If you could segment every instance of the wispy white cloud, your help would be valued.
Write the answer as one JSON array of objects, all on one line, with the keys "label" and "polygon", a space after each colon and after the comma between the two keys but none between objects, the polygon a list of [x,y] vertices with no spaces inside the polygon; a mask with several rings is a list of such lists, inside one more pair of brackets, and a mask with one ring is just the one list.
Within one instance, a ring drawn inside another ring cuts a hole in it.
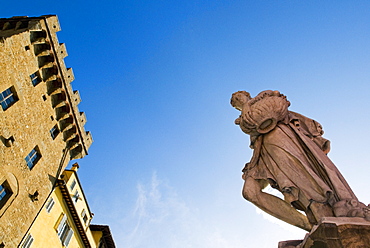
[{"label": "wispy white cloud", "polygon": [[169,184],[159,179],[156,173],[153,173],[150,183],[137,183],[137,199],[131,215],[126,224],[132,226],[131,231],[118,238],[123,240],[124,247],[131,248],[146,247],[144,248],[157,247],[169,247],[174,248],[179,247],[183,248],[204,247],[220,248],[231,247],[244,247],[237,239],[225,236],[224,232],[217,227],[213,226],[206,220],[193,208],[183,200]]}]

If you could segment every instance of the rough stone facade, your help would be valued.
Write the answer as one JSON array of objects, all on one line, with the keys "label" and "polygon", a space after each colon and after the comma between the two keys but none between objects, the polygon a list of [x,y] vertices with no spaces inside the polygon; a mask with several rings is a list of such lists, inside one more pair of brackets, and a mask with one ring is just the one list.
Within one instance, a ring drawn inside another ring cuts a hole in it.
[{"label": "rough stone facade", "polygon": [[35,217],[51,192],[57,179],[70,160],[84,157],[93,140],[90,134],[83,129],[86,119],[84,114],[77,109],[80,99],[78,91],[73,91],[71,84],[74,78],[72,70],[66,67],[63,60],[67,55],[65,44],[59,44],[56,33],[61,29],[56,16],[43,16],[38,18],[18,17],[7,19],[0,19],[0,161],[0,247],[16,247],[33,222]]}]

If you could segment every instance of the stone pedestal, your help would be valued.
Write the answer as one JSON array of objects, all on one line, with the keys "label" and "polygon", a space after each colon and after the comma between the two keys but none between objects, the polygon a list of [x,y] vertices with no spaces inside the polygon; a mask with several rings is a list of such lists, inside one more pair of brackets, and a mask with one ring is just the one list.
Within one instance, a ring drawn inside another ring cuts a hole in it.
[{"label": "stone pedestal", "polygon": [[321,220],[319,224],[314,226],[310,233],[309,232],[303,240],[292,240],[279,242],[279,248],[370,248],[370,222],[362,218],[352,217],[326,217]]}]

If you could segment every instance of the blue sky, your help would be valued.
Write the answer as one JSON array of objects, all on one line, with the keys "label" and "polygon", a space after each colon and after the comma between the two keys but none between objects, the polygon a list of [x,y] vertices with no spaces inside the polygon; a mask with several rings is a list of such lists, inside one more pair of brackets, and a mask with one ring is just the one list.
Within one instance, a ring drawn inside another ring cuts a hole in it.
[{"label": "blue sky", "polygon": [[370,163],[368,159],[370,132],[367,127],[370,122],[370,81],[370,3],[366,1],[161,1],[28,1],[20,0],[15,4],[9,1],[2,4],[0,11],[1,17],[58,14],[62,30],[58,33],[59,41],[65,43],[69,56],[65,59],[67,66],[73,68],[75,76],[73,87],[80,91],[82,102],[79,109],[87,114],[86,129],[92,132],[94,142],[88,156],[78,161],[80,165],[79,175],[92,210],[95,214],[94,223],[109,224],[118,247],[132,248],[183,247],[277,247],[278,241],[303,238],[305,233],[295,228],[283,225],[257,211],[255,207],[241,198],[241,169],[250,158],[249,137],[243,134],[233,122],[239,113],[229,105],[230,95],[237,90],[248,90],[253,96],[266,89],[279,90],[287,96],[291,103],[290,109],[317,120],[323,125],[326,137],[332,141],[332,150],[328,155],[342,172],[357,195],[366,204],[370,203],[367,187]]}]

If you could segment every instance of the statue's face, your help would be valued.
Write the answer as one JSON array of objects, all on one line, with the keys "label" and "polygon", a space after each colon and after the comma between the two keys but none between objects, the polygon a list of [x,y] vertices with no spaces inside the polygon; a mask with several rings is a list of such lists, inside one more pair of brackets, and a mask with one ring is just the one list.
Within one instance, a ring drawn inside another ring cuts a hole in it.
[{"label": "statue's face", "polygon": [[237,92],[239,93],[234,94],[232,97],[232,98],[231,102],[232,106],[241,111],[244,104],[248,101],[248,97],[244,94]]}]

